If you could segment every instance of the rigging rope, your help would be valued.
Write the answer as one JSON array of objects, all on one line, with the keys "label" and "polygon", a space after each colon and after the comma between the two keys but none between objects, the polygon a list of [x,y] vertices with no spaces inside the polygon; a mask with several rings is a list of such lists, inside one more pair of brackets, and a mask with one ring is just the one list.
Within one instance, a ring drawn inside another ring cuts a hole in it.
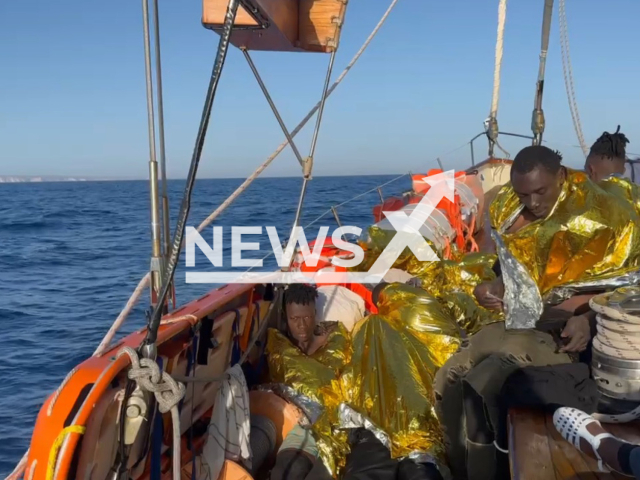
[{"label": "rigging rope", "polygon": [[581,148],[585,156],[587,155],[589,150],[585,142],[580,118],[576,99],[573,76],[570,53],[565,5],[565,0],[559,0],[558,6],[559,18],[561,54],[565,87],[574,128]]},{"label": "rigging rope", "polygon": [[510,155],[498,144],[498,134],[499,130],[497,120],[500,92],[501,69],[503,54],[504,33],[506,17],[507,0],[500,0],[498,12],[498,21],[496,47],[495,52],[494,77],[490,115],[487,121],[486,130],[489,141],[489,157],[493,156],[494,145],[497,145],[499,149],[508,156]]},{"label": "rigging rope", "polygon": [[27,466],[29,449],[23,456],[14,469],[13,472],[8,475],[5,480],[18,480],[22,477],[25,472]]},{"label": "rigging rope", "polygon": [[498,14],[498,19],[497,36],[495,56],[494,73],[494,80],[490,116],[496,118],[498,112],[500,88],[500,83],[501,67],[503,55],[503,47],[504,33],[506,18],[506,14],[507,0],[500,0]]}]

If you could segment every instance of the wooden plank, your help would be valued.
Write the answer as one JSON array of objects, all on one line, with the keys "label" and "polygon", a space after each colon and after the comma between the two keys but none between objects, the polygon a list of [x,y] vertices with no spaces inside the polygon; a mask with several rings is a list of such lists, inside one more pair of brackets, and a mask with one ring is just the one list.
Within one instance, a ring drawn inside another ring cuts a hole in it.
[{"label": "wooden plank", "polygon": [[[583,453],[561,437],[553,425],[552,416],[540,412],[516,410],[509,413],[509,444],[512,475],[513,480],[535,480],[539,479],[572,480],[621,480],[626,477],[613,473],[599,471],[597,461],[593,458]],[[605,424],[604,428],[620,438],[635,444],[640,444],[640,421],[629,424]]]},{"label": "wooden plank", "polygon": [[299,9],[299,47],[309,51],[330,52],[334,50],[337,44],[346,8],[346,2],[343,0],[300,0]]},{"label": "wooden plank", "polygon": [[[258,17],[263,21],[266,28],[234,28],[230,39],[231,44],[239,48],[246,48],[250,50],[275,51],[296,51],[299,32],[299,12],[297,0],[251,0],[259,13]],[[202,22],[205,27],[219,32],[224,22],[228,0],[203,0],[203,13]],[[236,27],[256,27],[260,24],[241,7],[240,7],[235,23]]]},{"label": "wooden plank", "polygon": [[514,410],[509,413],[509,445],[512,480],[560,480],[563,478],[557,476],[552,459],[548,435],[546,427],[544,414],[528,411]]},{"label": "wooden plank", "polygon": [[[203,0],[203,15],[202,20],[204,24],[223,25],[228,5],[228,0]],[[235,22],[235,26],[258,26],[258,22],[247,12],[243,6],[239,6]]]}]

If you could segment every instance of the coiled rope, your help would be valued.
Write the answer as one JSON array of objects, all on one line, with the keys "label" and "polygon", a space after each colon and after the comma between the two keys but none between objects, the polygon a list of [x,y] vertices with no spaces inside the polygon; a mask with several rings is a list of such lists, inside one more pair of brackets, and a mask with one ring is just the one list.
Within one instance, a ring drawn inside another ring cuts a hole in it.
[{"label": "coiled rope", "polygon": [[[597,328],[598,332],[594,340],[594,347],[608,355],[625,360],[640,360],[640,317],[628,313],[622,310],[605,305],[599,302],[591,301],[590,308],[597,313]],[[604,299],[608,296],[605,294]]]},{"label": "coiled rope", "polygon": [[561,54],[564,80],[569,106],[574,128],[581,148],[585,156],[587,155],[589,150],[585,142],[579,113],[576,99],[573,76],[570,53],[565,5],[565,0],[559,0],[558,6],[559,12],[560,41],[561,49]]},{"label": "coiled rope", "polygon": [[[611,357],[626,360],[640,360],[640,317],[628,313],[621,309],[610,307],[604,302],[594,301],[593,298],[590,302],[590,308],[597,313],[597,334],[593,341],[593,348]],[[640,418],[640,407],[626,413],[617,415],[600,414],[598,413],[593,415],[598,421],[606,423],[627,423]],[[594,298],[607,298],[612,294],[605,294]]]}]

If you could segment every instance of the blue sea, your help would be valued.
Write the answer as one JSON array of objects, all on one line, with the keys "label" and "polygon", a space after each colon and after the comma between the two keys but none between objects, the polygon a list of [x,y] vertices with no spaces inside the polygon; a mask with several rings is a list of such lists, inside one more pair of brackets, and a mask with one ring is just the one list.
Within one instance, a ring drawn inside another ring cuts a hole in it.
[{"label": "blue sea", "polygon": [[[151,248],[148,183],[142,181],[92,182],[0,184],[0,342],[0,446],[0,479],[8,474],[28,447],[35,418],[43,402],[74,366],[90,356],[125,304],[141,277],[148,271]],[[319,177],[311,180],[304,206],[301,224],[306,225],[325,213],[324,218],[305,232],[309,240],[320,226],[337,227],[328,208],[351,199],[364,192],[374,190],[338,208],[341,224],[365,227],[373,223],[372,208],[380,201],[375,187],[391,180],[393,176],[363,176],[359,177]],[[222,226],[225,246],[230,242],[230,226],[275,226],[283,241],[287,239],[294,217],[302,181],[298,178],[270,178],[256,180],[213,224]],[[238,178],[196,181],[189,224],[196,227],[242,182]],[[184,284],[185,260],[183,254],[176,277],[178,303],[183,304],[211,289],[212,285]],[[125,334],[144,326],[149,297],[144,297],[130,316],[121,333]],[[176,180],[168,183],[173,223],[177,217],[185,181]],[[397,195],[410,188],[410,176],[404,177],[382,188],[384,196]],[[261,251],[245,251],[242,257],[257,258],[271,252],[267,234],[242,241],[260,241]],[[196,270],[212,270],[205,256],[196,254]],[[212,244],[212,227],[208,227],[201,236]],[[275,260],[272,256],[264,262],[265,269],[275,269]],[[229,265],[230,250],[225,248],[225,266]]]}]

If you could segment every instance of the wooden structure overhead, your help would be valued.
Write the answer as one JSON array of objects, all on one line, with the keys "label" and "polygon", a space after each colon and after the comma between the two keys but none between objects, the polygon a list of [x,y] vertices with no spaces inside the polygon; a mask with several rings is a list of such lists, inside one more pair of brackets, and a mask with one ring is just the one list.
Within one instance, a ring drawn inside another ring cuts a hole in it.
[{"label": "wooden structure overhead", "polygon": [[[243,0],[239,8],[230,41],[235,47],[263,51],[314,52],[329,53],[334,51],[337,47],[347,5],[347,0]],[[223,26],[228,0],[203,0],[203,12],[202,21],[205,28],[220,32]]]}]

